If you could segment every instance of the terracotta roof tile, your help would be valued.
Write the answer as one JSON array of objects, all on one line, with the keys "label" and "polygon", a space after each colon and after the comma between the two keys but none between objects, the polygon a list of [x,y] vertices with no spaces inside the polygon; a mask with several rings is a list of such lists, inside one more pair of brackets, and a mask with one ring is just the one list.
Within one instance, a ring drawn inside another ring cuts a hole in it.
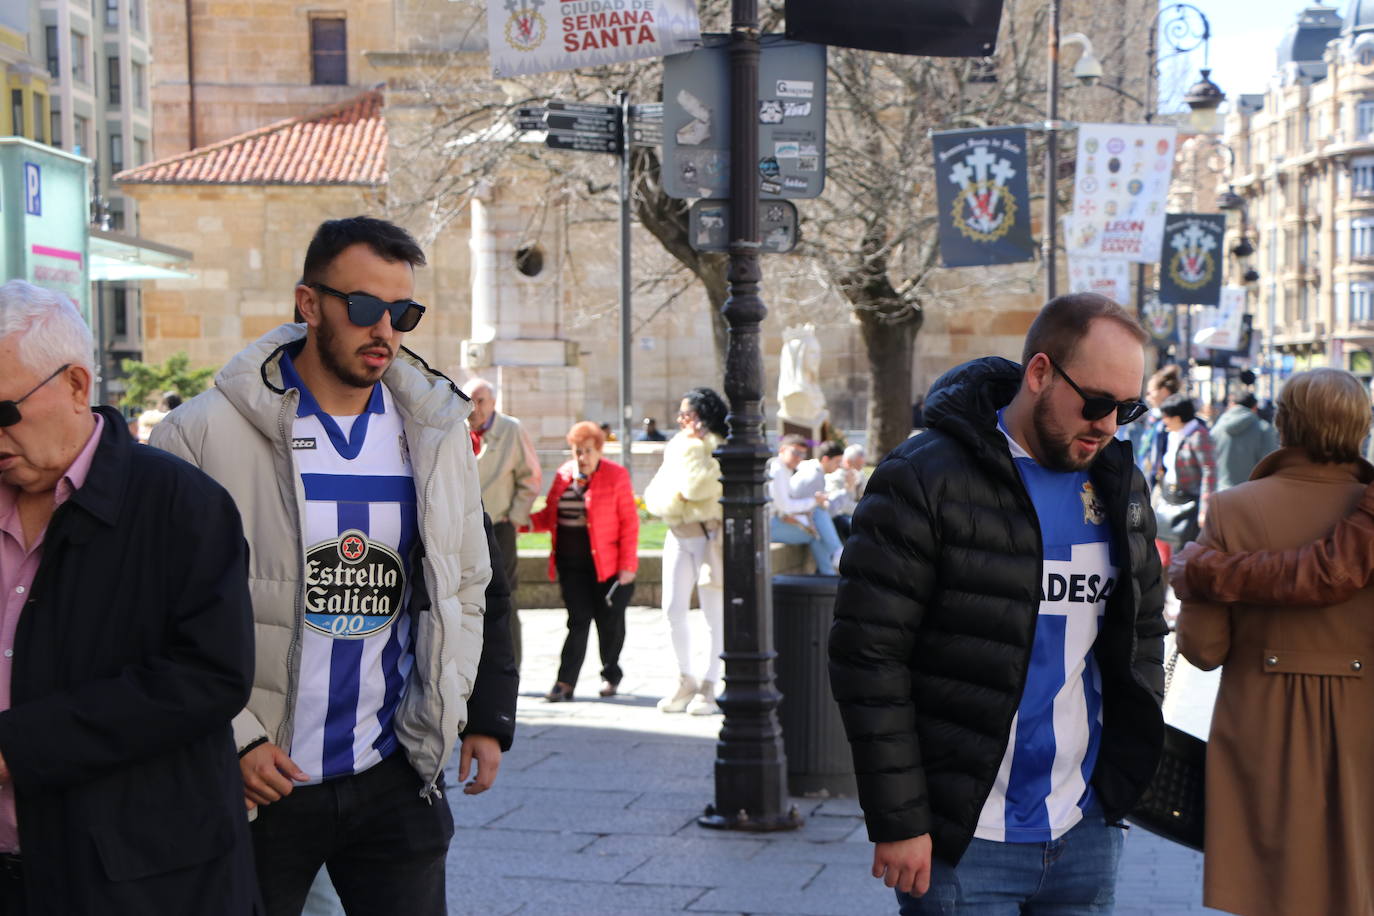
[{"label": "terracotta roof tile", "polygon": [[225,140],[119,173],[113,179],[121,184],[356,185],[377,185],[386,183],[387,132],[382,112],[382,92],[375,88],[338,105],[303,116],[282,121]]}]

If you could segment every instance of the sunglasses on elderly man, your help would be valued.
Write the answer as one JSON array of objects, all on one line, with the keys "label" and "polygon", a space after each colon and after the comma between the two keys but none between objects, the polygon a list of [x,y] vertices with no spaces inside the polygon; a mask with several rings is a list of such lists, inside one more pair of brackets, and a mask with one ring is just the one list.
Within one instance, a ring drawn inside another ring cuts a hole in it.
[{"label": "sunglasses on elderly man", "polygon": [[44,386],[57,377],[71,366],[71,363],[63,365],[21,397],[15,400],[6,400],[0,401],[0,428],[13,426],[20,422],[22,418],[19,405]]},{"label": "sunglasses on elderly man", "polygon": [[1084,392],[1074,381],[1054,360],[1046,354],[1051,365],[1055,370],[1083,400],[1082,417],[1090,422],[1099,420],[1116,411],[1116,422],[1118,426],[1125,425],[1137,419],[1149,410],[1149,405],[1140,400],[1118,401],[1104,396],[1091,396]]},{"label": "sunglasses on elderly man", "polygon": [[410,299],[387,302],[377,297],[361,292],[344,293],[320,283],[313,282],[306,284],[318,291],[344,300],[350,322],[359,327],[372,327],[379,321],[384,313],[389,313],[393,329],[400,332],[408,332],[416,327],[425,311],[425,307]]}]

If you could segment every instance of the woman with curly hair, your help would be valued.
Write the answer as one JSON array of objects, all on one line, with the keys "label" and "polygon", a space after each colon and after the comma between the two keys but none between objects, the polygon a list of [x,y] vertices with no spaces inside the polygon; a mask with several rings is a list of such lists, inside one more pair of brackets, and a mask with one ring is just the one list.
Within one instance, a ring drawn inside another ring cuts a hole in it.
[{"label": "woman with curly hair", "polygon": [[[646,509],[669,524],[662,556],[663,605],[681,675],[678,691],[657,704],[661,712],[706,715],[719,713],[714,690],[722,671],[723,633],[722,553],[721,548],[722,490],[720,466],[713,453],[727,435],[727,408],[721,397],[710,388],[692,388],[682,399],[677,417],[679,431],[666,445],[662,464],[644,493]],[[693,677],[688,611],[693,584],[697,584],[699,599],[711,636],[710,660],[700,681]]]}]

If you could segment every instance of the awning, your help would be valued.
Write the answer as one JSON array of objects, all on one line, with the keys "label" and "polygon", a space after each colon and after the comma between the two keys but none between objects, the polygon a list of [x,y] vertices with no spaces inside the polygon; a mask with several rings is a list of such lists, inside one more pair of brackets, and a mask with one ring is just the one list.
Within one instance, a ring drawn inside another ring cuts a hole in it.
[{"label": "awning", "polygon": [[122,281],[152,279],[193,279],[196,275],[187,269],[193,256],[191,252],[116,231],[91,229],[89,238],[90,276],[92,281]]}]

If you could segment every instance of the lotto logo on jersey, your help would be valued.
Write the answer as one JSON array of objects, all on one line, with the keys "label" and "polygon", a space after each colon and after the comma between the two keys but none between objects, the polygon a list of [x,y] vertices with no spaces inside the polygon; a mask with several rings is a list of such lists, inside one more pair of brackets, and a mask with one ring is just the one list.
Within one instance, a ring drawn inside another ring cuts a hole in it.
[{"label": "lotto logo on jersey", "polygon": [[335,638],[356,639],[374,635],[393,623],[401,607],[405,590],[405,573],[401,557],[387,545],[369,539],[362,531],[349,530],[332,539],[313,545],[306,553],[305,623],[312,629]]}]

